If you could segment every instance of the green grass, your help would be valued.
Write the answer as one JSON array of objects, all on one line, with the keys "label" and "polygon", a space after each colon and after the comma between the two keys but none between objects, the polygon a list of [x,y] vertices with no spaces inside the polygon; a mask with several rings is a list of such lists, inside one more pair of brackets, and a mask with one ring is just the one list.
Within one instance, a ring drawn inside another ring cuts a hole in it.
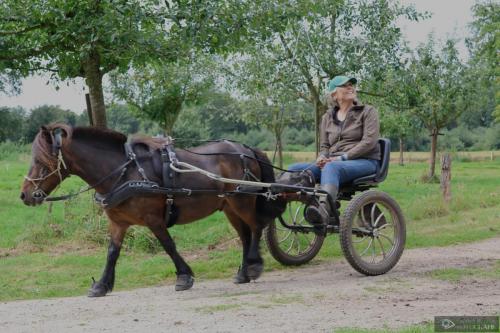
[{"label": "green grass", "polygon": [[[92,276],[99,278],[105,262],[107,242],[107,221],[93,203],[92,197],[88,192],[71,201],[56,203],[37,207],[25,207],[19,199],[20,186],[27,171],[30,159],[28,155],[8,153],[0,159],[0,300],[29,299],[61,296],[84,295],[90,285]],[[452,169],[452,201],[448,206],[440,199],[439,184],[422,183],[419,178],[427,169],[427,164],[416,163],[403,166],[391,165],[389,177],[379,188],[395,198],[401,206],[407,221],[407,247],[446,246],[500,236],[500,160],[479,162],[454,162]],[[239,245],[234,240],[237,236],[222,213],[217,213],[198,222],[183,226],[176,226],[170,229],[178,248],[192,267],[197,279],[228,278],[228,283],[240,264],[241,251]],[[146,228],[133,228],[124,242],[124,250],[117,266],[117,278],[115,290],[123,290],[146,286],[172,284],[175,277],[175,267]],[[337,236],[327,237],[323,247],[313,264],[342,257]],[[73,177],[65,181],[59,193],[73,192],[83,185],[81,180]],[[294,270],[280,265],[264,250],[267,271],[279,269]]]},{"label": "green grass", "polygon": [[336,329],[331,332],[338,333],[434,333],[434,324],[427,324],[425,325],[419,325],[396,329],[385,328],[381,329],[368,329],[350,328],[346,328]]},{"label": "green grass", "polygon": [[475,267],[453,268],[439,269],[429,272],[429,276],[436,279],[454,282],[462,281],[468,279],[498,279],[500,275],[500,260],[495,260],[484,267]]}]

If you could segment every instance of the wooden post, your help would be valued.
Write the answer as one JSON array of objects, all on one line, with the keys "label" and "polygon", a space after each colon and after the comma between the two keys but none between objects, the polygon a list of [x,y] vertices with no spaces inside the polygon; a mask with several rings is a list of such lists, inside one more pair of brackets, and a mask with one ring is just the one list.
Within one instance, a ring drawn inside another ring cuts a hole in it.
[{"label": "wooden post", "polygon": [[88,93],[86,93],[85,96],[87,108],[87,110],[89,121],[90,126],[94,126],[92,111],[90,99],[90,94]]},{"label": "wooden post", "polygon": [[399,158],[399,165],[403,166],[404,164],[403,154],[404,148],[404,143],[402,138],[400,136],[399,141],[399,152],[400,150]]},{"label": "wooden post", "polygon": [[451,176],[451,157],[449,153],[444,153],[441,157],[441,177],[440,186],[442,191],[444,202],[449,203],[451,199],[451,188],[450,184]]}]

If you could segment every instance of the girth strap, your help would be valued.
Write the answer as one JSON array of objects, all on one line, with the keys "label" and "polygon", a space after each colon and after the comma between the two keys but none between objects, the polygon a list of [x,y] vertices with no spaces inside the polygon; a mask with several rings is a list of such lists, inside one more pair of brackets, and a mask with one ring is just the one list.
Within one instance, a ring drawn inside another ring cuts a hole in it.
[{"label": "girth strap", "polygon": [[[173,142],[171,138],[167,136],[167,141],[160,150],[161,155],[162,167],[162,175],[163,187],[175,188],[175,178],[174,171],[171,167],[172,163],[177,164],[177,159],[173,146]],[[175,218],[173,215],[173,211],[174,197],[170,193],[165,201],[166,206],[165,210],[164,219],[167,229],[175,224]]]}]

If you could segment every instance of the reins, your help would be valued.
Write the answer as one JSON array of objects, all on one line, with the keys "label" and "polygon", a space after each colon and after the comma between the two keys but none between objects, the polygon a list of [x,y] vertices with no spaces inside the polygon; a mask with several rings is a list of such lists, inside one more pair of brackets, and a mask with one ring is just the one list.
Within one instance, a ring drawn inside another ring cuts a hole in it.
[{"label": "reins", "polygon": [[[63,171],[68,169],[66,164],[62,155],[62,130],[58,128],[51,132],[52,140],[52,155],[57,156],[57,168],[43,177],[35,178],[25,177],[26,180],[32,183],[35,189],[32,196],[43,198],[43,200],[48,202],[67,200],[95,188],[119,173],[121,173],[114,182],[108,195],[112,195],[119,185],[120,181],[126,173],[128,165],[134,162],[144,182],[150,182],[146,175],[129,143],[125,143],[125,151],[127,156],[127,160],[94,184],[85,187],[74,193],[58,196],[49,196],[39,187],[40,183],[56,173],[59,178],[59,183],[56,188],[56,191],[64,179],[63,175]],[[202,174],[208,177],[222,182],[257,187],[270,188],[272,184],[262,183],[258,181],[249,181],[245,172],[246,180],[240,180],[223,177],[186,163],[177,160],[174,152],[170,158],[172,171],[173,170],[179,173],[194,172]],[[233,152],[207,153],[198,153],[185,148],[177,148],[192,154],[205,156],[216,155],[221,155],[238,156],[243,160],[246,158],[250,159],[284,172],[300,172],[305,170],[292,171],[280,168],[264,160],[258,158],[254,150],[246,145],[233,140],[220,139],[218,140],[206,140],[203,142],[215,142],[228,141],[237,143],[253,152],[255,156],[242,153]],[[182,189],[182,190],[196,193],[198,190],[188,189]],[[201,190],[201,192],[206,192],[206,190]],[[256,177],[250,173],[250,176]],[[168,142],[171,144],[173,140]]]}]

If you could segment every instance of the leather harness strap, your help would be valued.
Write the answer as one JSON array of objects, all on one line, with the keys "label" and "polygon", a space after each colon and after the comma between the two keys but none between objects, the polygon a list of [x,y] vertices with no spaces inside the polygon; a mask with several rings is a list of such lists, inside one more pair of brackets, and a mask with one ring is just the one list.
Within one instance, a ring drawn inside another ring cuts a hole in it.
[{"label": "leather harness strap", "polygon": [[[160,149],[162,165],[162,180],[164,188],[175,188],[175,181],[174,172],[171,168],[171,164],[176,162],[177,160],[173,146],[172,138],[168,137],[165,145]],[[172,215],[173,215],[173,208],[174,198],[172,194],[167,194],[167,197],[165,201],[166,205],[164,219],[167,229],[175,224],[175,220]]]}]

